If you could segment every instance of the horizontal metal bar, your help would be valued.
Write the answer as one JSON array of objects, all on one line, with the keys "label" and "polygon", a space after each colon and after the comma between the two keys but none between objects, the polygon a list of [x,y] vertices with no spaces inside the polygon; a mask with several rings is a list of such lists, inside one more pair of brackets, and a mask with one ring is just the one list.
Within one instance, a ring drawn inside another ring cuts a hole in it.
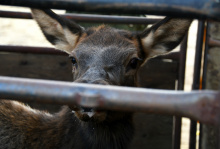
[{"label": "horizontal metal bar", "polygon": [[167,1],[163,0],[109,0],[53,0],[1,0],[0,3],[1,4],[5,5],[22,6],[40,8],[46,8],[65,9],[77,11],[96,12],[114,13],[125,14],[145,14],[166,15],[180,17],[187,17],[200,18],[204,19],[205,18],[209,18],[217,20],[220,20],[220,2],[213,0],[171,0]]},{"label": "horizontal metal bar", "polygon": [[210,37],[208,40],[208,45],[211,47],[220,47],[220,40],[217,40]]},{"label": "horizontal metal bar", "polygon": [[4,18],[8,18],[23,19],[32,19],[32,18],[31,14],[26,12],[22,12],[8,11],[0,11],[0,17]]},{"label": "horizontal metal bar", "polygon": [[[4,45],[0,45],[0,52],[6,52],[23,53],[37,54],[41,54],[58,55],[68,55],[67,53],[57,50],[53,48],[43,47],[39,47],[23,46],[14,46]],[[172,52],[170,53],[169,53],[165,55],[161,55],[155,58],[162,59],[170,59],[178,61],[180,53],[178,52]]]},{"label": "horizontal metal bar", "polygon": [[171,59],[177,61],[179,61],[180,57],[180,56],[182,53],[178,51],[179,52],[172,52],[162,55],[160,55],[154,58],[161,59]]},{"label": "horizontal metal bar", "polygon": [[23,53],[41,54],[59,55],[67,55],[66,53],[58,50],[56,50],[53,48],[42,47],[38,47],[22,46],[12,46],[4,45],[0,45],[0,52],[8,52]]},{"label": "horizontal metal bar", "polygon": [[[153,24],[161,20],[159,19],[154,19],[142,17],[121,16],[117,16],[101,15],[80,14],[68,14],[68,13],[64,15],[60,15],[62,16],[75,21],[78,22],[96,23],[105,23],[122,24]],[[4,11],[0,11],[0,17],[7,18],[13,18],[28,19],[32,19],[32,17],[30,13],[22,12]]]},{"label": "horizontal metal bar", "polygon": [[144,112],[165,114],[186,116],[204,123],[218,125],[220,124],[220,93],[213,91],[200,91],[186,92],[180,91],[160,90],[137,88],[128,87],[108,86],[85,84],[81,84],[68,82],[54,81],[43,80],[27,79],[16,78],[8,77],[0,77],[0,93],[1,99],[12,99],[27,102],[25,101],[34,102],[54,104],[66,104],[72,106],[77,105],[86,107],[116,110],[122,110],[137,112]]}]

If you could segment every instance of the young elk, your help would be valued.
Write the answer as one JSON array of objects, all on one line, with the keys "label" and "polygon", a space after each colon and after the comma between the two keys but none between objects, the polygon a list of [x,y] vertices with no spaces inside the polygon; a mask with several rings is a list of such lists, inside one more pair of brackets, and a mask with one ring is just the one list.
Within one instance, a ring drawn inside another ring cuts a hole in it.
[{"label": "young elk", "polygon": [[[67,19],[57,15],[50,10],[44,10],[32,9],[32,13],[33,17],[37,22],[48,41],[52,43],[57,49],[64,51],[69,54],[72,64],[74,82],[109,85],[130,86],[136,86],[136,74],[138,69],[143,62],[152,57],[168,52],[177,46],[181,42],[191,23],[191,20],[185,19],[173,19],[167,17],[155,25],[139,34],[113,28],[104,25],[97,27],[86,29]],[[127,148],[132,138],[134,131],[132,123],[132,113],[119,112],[113,111],[100,111],[93,109],[80,107],[70,108],[66,106],[57,114],[51,114],[33,109],[15,101],[0,100],[0,149],[23,148],[38,149],[42,148],[49,149],[61,148],[66,149],[123,149]]]}]

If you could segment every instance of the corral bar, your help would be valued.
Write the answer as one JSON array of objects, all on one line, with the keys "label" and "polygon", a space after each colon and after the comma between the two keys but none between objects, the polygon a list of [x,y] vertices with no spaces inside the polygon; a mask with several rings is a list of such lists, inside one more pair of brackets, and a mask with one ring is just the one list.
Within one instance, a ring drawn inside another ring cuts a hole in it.
[{"label": "corral bar", "polygon": [[218,20],[220,20],[219,15],[220,17],[220,2],[212,0],[171,0],[167,1],[163,0],[112,0],[111,1],[107,0],[49,0],[1,0],[0,3],[1,4],[5,5],[22,6],[40,8],[45,8],[64,9],[76,11],[105,13],[130,14],[147,14],[162,15],[166,15],[178,17],[185,17],[200,18],[204,19],[208,18]]},{"label": "corral bar", "polygon": [[[198,28],[197,38],[196,45],[195,61],[194,64],[193,82],[192,88],[193,90],[197,90],[200,89],[201,81],[200,83],[201,76],[201,72],[202,58],[203,42],[205,31],[204,33],[205,23],[204,21],[199,21]],[[193,120],[191,120],[190,123],[190,136],[189,149],[196,149],[196,137],[197,125],[197,121]]]},{"label": "corral bar", "polygon": [[[54,49],[56,48],[42,47],[26,46],[16,46],[4,45],[0,45],[0,52],[4,52],[9,53],[13,52],[14,53],[23,53],[40,54],[57,55],[64,55],[68,56],[68,54],[62,51],[58,50]],[[171,52],[173,53],[169,53],[165,55],[158,56],[157,58],[160,59],[170,59],[178,61],[179,60],[180,52]]]},{"label": "corral bar", "polygon": [[2,99],[12,99],[16,100],[23,101],[54,104],[58,104],[74,106],[80,106],[103,109],[120,110],[124,111],[143,112],[165,114],[186,116],[191,118],[196,119],[204,123],[216,125],[220,125],[220,93],[213,91],[198,91],[188,92],[178,91],[160,90],[136,88],[126,87],[108,86],[85,84],[81,84],[69,82],[54,81],[30,79],[25,79],[9,77],[0,77],[0,94]]},{"label": "corral bar", "polygon": [[[62,16],[75,21],[78,22],[95,23],[101,23],[118,24],[143,24],[147,25],[149,24],[153,24],[161,20],[159,19],[155,19],[143,17],[122,16],[118,16],[102,15],[81,14],[68,14],[68,13],[64,15],[62,13],[61,17]],[[3,11],[0,11],[0,17],[7,18],[11,18],[28,19],[32,19],[31,13],[23,12],[4,11]]]},{"label": "corral bar", "polygon": [[53,48],[44,47],[40,47],[24,46],[12,46],[4,45],[0,45],[0,52],[8,52],[23,53],[41,54],[57,55],[68,55],[64,52],[60,51]]}]

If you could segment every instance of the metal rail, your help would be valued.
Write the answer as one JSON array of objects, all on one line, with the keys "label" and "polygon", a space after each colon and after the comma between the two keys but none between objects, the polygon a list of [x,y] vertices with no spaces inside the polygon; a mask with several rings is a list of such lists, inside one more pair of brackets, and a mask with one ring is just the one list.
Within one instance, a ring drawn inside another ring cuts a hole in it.
[{"label": "metal rail", "polygon": [[[201,77],[201,73],[202,57],[203,46],[204,36],[205,32],[204,34],[205,22],[203,21],[199,21],[198,28],[197,38],[196,45],[195,59],[194,68],[193,81],[192,88],[193,90],[197,90],[200,89],[201,82],[200,81]],[[197,121],[195,120],[191,120],[190,123],[190,140],[189,149],[195,149],[196,147],[196,139]]]},{"label": "metal rail", "polygon": [[[160,19],[156,19],[141,17],[122,16],[118,16],[102,15],[81,14],[80,14],[68,14],[68,13],[64,15],[59,15],[75,21],[78,22],[96,23],[100,23],[125,24],[153,24],[159,21],[160,21]],[[23,12],[4,11],[3,11],[0,11],[0,17],[7,18],[11,18],[28,19],[32,19],[31,13]]]},{"label": "metal rail", "polygon": [[[178,84],[177,89],[180,90],[184,90],[185,73],[186,61],[187,50],[188,38],[188,33],[183,40],[181,46],[180,45],[179,61],[178,79]],[[175,116],[173,120],[173,134],[172,149],[180,149],[181,139],[181,130],[182,122],[182,118],[183,117]]]},{"label": "metal rail", "polygon": [[211,47],[220,47],[220,40],[217,40],[210,37],[208,40],[208,45]]},{"label": "metal rail", "polygon": [[[204,48],[203,61],[202,74],[202,78],[201,87],[202,89],[206,89],[207,74],[207,70],[208,56],[208,51],[209,49],[212,45],[210,43],[211,38],[209,37],[210,35],[210,27],[209,22],[205,22],[204,35],[204,40],[203,38],[204,44]],[[203,148],[202,144],[203,144],[202,140],[203,136],[203,125],[201,122],[199,128],[200,133],[199,137],[199,141],[198,145],[199,149],[202,149]],[[218,141],[220,139],[219,135],[218,137]]]},{"label": "metal rail", "polygon": [[[64,55],[68,56],[68,54],[62,51],[58,50],[54,49],[56,48],[41,47],[25,46],[14,46],[4,45],[0,45],[0,52],[4,52],[9,53],[13,52],[16,53],[24,53],[37,54],[41,54],[58,55]],[[180,52],[173,52],[169,53],[165,55],[161,55],[155,58],[162,59],[171,59],[177,61],[178,61],[180,56]]]},{"label": "metal rail", "polygon": [[8,52],[23,53],[41,54],[57,55],[69,55],[64,52],[57,50],[53,48],[43,47],[39,47],[23,46],[14,46],[4,45],[0,45],[0,52]]},{"label": "metal rail", "polygon": [[41,8],[46,8],[65,9],[77,11],[95,12],[99,12],[112,13],[112,12],[122,14],[146,14],[165,15],[181,17],[203,18],[201,19],[207,18],[211,19],[220,20],[220,1],[208,0],[168,0],[170,1],[161,0],[110,0],[112,1],[106,0],[52,0],[0,0],[0,4],[6,5],[21,6]]},{"label": "metal rail", "polygon": [[185,116],[190,118],[195,119],[207,124],[220,125],[220,92],[210,91],[197,91],[187,92],[179,91],[159,90],[136,88],[127,87],[107,86],[97,85],[81,84],[68,82],[54,81],[30,79],[24,79],[8,77],[0,77],[0,92],[1,98],[6,99],[12,99],[21,101],[26,102],[26,101],[33,102],[45,103],[54,104],[64,104],[72,106],[79,106],[103,109],[119,110],[123,111],[144,112],[163,114],[178,115]]}]

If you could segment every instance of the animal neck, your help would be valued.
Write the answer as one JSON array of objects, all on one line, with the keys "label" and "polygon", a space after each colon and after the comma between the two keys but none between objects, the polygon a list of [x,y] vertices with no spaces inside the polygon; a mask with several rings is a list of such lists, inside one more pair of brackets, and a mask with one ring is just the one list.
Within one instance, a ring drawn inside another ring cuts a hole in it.
[{"label": "animal neck", "polygon": [[[134,130],[132,123],[132,115],[127,115],[120,119],[112,121],[105,121],[101,123],[96,123],[91,121],[87,122],[84,122],[78,119],[73,115],[71,128],[69,126],[68,133],[64,136],[66,136],[63,141],[64,147],[67,148],[75,148],[88,149],[86,148],[95,149],[126,149],[133,136]],[[74,141],[71,141],[71,139],[74,139]]]},{"label": "animal neck", "polygon": [[81,128],[80,132],[82,136],[83,142],[87,142],[87,144],[84,144],[86,149],[87,148],[90,147],[96,149],[104,149],[102,148],[111,149],[117,149],[115,148],[122,149],[127,148],[128,141],[129,142],[130,142],[133,135],[133,126],[132,126],[130,118],[126,117],[127,118],[121,119],[116,121],[99,123],[89,122],[81,122]]}]

